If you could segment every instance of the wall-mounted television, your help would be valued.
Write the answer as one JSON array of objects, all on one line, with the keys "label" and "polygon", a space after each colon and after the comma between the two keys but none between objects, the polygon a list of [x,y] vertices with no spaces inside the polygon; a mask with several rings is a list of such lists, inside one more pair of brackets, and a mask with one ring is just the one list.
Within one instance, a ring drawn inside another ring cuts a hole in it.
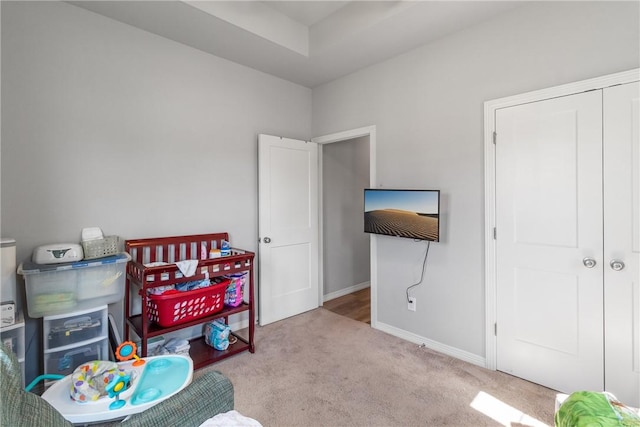
[{"label": "wall-mounted television", "polygon": [[364,189],[364,231],[368,233],[439,242],[440,190],[379,189]]}]

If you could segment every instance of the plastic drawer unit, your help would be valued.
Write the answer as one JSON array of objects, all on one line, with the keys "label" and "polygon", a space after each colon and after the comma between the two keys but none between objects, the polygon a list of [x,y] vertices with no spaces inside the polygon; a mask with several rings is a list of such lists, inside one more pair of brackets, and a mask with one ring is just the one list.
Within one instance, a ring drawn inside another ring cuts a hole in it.
[{"label": "plastic drawer unit", "polygon": [[31,318],[74,312],[97,307],[102,305],[121,301],[124,295],[124,290],[127,262],[131,259],[127,252],[95,260],[58,264],[36,264],[30,261],[23,262],[18,268],[18,273],[24,276],[28,313]]},{"label": "plastic drawer unit", "polygon": [[44,366],[46,374],[56,374],[67,375],[73,372],[80,364],[93,360],[105,360],[109,358],[108,347],[108,307],[104,305],[90,310],[79,311],[63,315],[44,316],[43,321]]}]

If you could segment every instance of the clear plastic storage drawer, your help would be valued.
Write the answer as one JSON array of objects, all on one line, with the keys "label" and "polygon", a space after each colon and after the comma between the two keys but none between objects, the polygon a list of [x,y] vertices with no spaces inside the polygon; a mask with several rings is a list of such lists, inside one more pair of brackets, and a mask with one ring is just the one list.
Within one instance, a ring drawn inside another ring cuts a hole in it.
[{"label": "clear plastic storage drawer", "polygon": [[45,372],[48,374],[70,375],[77,367],[83,363],[95,360],[108,360],[108,344],[107,337],[97,342],[72,348],[68,348],[56,351],[49,352],[45,352],[44,356],[45,362]]},{"label": "clear plastic storage drawer", "polygon": [[51,349],[66,346],[73,345],[100,337],[107,337],[107,328],[108,310],[107,306],[102,306],[97,309],[78,312],[67,315],[48,316],[43,319],[43,334],[45,342],[45,349]]},{"label": "clear plastic storage drawer", "polygon": [[0,336],[2,343],[11,351],[15,354],[21,362],[24,358],[24,323],[18,323],[20,324],[11,325],[15,327],[4,327]]}]

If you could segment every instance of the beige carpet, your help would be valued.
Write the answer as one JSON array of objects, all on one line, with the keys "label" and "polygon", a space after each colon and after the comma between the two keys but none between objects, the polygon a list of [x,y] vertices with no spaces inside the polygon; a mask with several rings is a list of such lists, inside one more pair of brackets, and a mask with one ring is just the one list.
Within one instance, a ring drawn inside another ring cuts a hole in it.
[{"label": "beige carpet", "polygon": [[246,416],[256,419],[264,426],[442,426],[553,425],[554,391],[500,372],[490,371],[418,346],[412,343],[373,329],[369,325],[349,319],[320,308],[264,327],[257,327],[255,335],[256,349],[255,354],[243,353],[206,368],[218,370],[226,374],[234,383],[236,410]]}]

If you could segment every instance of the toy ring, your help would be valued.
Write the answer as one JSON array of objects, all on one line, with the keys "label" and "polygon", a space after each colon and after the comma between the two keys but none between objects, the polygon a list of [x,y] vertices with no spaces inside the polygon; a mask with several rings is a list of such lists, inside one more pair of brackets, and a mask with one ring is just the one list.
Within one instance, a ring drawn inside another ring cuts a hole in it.
[{"label": "toy ring", "polygon": [[125,341],[120,344],[116,349],[115,354],[116,358],[121,361],[126,361],[135,358],[135,362],[133,362],[133,366],[140,366],[146,362],[137,356],[137,347],[135,343],[131,341]]}]

